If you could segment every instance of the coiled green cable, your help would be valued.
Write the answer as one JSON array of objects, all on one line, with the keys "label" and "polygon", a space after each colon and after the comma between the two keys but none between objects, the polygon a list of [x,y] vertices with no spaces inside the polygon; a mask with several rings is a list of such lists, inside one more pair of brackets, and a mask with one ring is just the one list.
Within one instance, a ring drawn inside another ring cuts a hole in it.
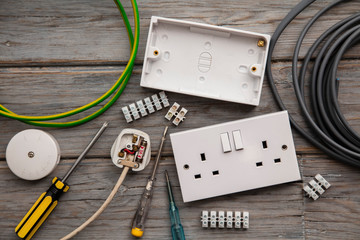
[{"label": "coiled green cable", "polygon": [[[81,107],[59,114],[42,116],[31,116],[19,115],[6,108],[0,104],[0,115],[27,123],[32,125],[44,127],[71,127],[80,125],[89,121],[99,116],[112,106],[112,105],[120,96],[125,88],[132,73],[136,55],[138,50],[140,29],[140,24],[138,8],[136,0],[130,0],[133,8],[134,20],[134,35],[133,35],[129,21],[124,8],[119,0],[114,0],[122,16],[122,18],[126,27],[130,44],[131,55],[127,64],[122,74],[111,88],[99,98]],[[96,111],[87,116],[74,121],[64,122],[54,122],[49,120],[60,119],[74,115],[87,110],[95,106],[109,98],[112,94],[113,95],[105,105]]]}]

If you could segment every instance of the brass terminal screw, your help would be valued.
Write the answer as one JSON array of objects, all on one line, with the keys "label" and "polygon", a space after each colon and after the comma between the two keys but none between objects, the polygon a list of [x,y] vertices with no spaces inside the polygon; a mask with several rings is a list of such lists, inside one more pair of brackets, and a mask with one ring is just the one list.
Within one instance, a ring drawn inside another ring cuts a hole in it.
[{"label": "brass terminal screw", "polygon": [[124,157],[124,152],[119,152],[118,155],[120,157]]},{"label": "brass terminal screw", "polygon": [[261,39],[259,41],[258,39],[257,46],[260,47],[264,47],[265,45],[265,41]]},{"label": "brass terminal screw", "polygon": [[138,136],[134,134],[132,139],[132,143],[136,143],[136,142],[138,138]]}]

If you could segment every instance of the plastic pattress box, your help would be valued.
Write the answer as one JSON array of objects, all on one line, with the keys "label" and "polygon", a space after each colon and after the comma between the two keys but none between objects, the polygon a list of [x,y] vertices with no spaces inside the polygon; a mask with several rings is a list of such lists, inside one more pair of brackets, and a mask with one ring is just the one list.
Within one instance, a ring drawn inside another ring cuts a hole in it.
[{"label": "plastic pattress box", "polygon": [[204,97],[258,106],[259,103],[270,39],[269,35],[185,21],[157,17],[153,16],[151,19],[140,86]]}]

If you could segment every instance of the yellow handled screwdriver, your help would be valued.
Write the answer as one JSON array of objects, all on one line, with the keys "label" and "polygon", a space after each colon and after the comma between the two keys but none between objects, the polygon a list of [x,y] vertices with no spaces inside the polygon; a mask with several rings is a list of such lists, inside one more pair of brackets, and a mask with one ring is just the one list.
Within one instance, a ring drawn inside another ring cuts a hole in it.
[{"label": "yellow handled screwdriver", "polygon": [[69,187],[65,182],[76,167],[84,158],[91,148],[96,142],[102,134],[108,125],[108,122],[105,122],[78,158],[70,169],[65,175],[62,179],[56,177],[52,180],[52,184],[49,189],[41,194],[41,195],[32,207],[27,213],[15,229],[16,234],[21,238],[27,240],[31,239],[34,234],[46,219],[56,206],[60,197],[63,193],[68,191]]}]

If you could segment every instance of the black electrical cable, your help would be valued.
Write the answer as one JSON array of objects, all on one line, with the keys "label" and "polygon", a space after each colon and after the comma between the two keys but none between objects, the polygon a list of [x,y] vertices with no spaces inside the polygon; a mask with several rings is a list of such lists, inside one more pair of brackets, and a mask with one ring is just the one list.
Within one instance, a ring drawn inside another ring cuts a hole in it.
[{"label": "black electrical cable", "polygon": [[[303,61],[300,71],[298,76],[298,56],[303,40],[311,26],[325,13],[337,5],[348,0],[339,0],[330,4],[318,12],[307,24],[302,31],[297,42],[294,52],[292,64],[292,74],[294,89],[299,105],[304,117],[311,128],[312,133],[307,132],[299,125],[295,121],[290,114],[290,120],[293,127],[304,137],[310,142],[330,156],[341,161],[360,167],[360,137],[358,133],[353,130],[341,112],[338,100],[339,79],[336,77],[337,73],[337,69],[341,59],[345,52],[356,44],[360,42],[360,13],[356,13],[349,17],[340,21],[332,26],[321,35],[314,43],[308,51]],[[282,110],[287,110],[276,88],[271,69],[271,60],[274,49],[277,42],[282,33],[294,18],[316,0],[303,0],[293,9],[288,14],[281,22],[272,36],[269,48],[269,57],[266,64],[266,71],[270,86],[276,101]],[[312,58],[315,58],[315,60],[310,80],[310,107],[306,105],[304,92],[305,84],[305,76]],[[309,113],[313,113],[314,117]]]}]

